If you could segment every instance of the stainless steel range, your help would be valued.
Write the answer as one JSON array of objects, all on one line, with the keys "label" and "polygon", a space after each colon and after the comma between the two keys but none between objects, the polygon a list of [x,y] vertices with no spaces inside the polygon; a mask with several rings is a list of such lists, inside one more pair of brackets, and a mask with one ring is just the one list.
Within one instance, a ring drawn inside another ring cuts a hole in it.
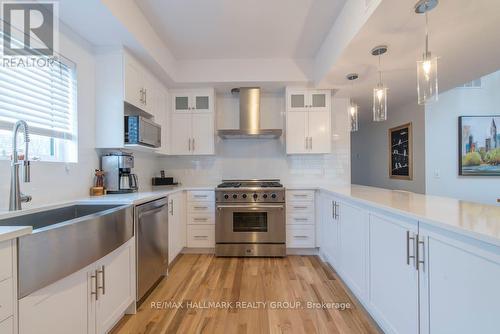
[{"label": "stainless steel range", "polygon": [[223,183],[219,185],[215,191],[216,200],[215,249],[216,256],[258,256],[281,257],[286,255],[285,193],[283,185],[277,180],[223,180]]}]

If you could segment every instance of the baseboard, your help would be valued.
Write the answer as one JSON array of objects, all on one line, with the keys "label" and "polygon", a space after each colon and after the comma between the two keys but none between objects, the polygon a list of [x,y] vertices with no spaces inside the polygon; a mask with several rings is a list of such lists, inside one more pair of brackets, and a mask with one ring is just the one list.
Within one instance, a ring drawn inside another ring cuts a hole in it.
[{"label": "baseboard", "polygon": [[181,253],[184,254],[214,254],[215,252],[215,248],[188,248],[186,247],[182,249]]},{"label": "baseboard", "polygon": [[286,249],[287,255],[318,255],[319,253],[319,249],[317,248],[288,248]]}]

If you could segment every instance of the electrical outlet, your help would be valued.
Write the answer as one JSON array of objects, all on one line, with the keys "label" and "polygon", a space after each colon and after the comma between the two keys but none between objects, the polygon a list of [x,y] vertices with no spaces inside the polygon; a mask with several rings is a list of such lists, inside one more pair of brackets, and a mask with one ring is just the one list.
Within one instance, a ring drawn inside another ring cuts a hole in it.
[{"label": "electrical outlet", "polygon": [[434,178],[440,178],[440,169],[435,169],[434,172]]}]

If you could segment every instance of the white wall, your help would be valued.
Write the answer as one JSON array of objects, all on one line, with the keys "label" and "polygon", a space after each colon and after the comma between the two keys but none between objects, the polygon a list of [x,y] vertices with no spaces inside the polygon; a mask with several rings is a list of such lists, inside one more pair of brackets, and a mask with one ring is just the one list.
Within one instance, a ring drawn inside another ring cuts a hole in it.
[{"label": "white wall", "polygon": [[[424,149],[425,135],[425,129],[424,112],[423,107],[419,106],[416,101],[401,108],[388,108],[388,120],[384,122],[373,122],[370,120],[360,123],[358,132],[351,134],[351,161],[352,183],[385,188],[411,191],[421,193],[425,193],[425,153]],[[404,180],[390,179],[388,171],[388,129],[404,124],[412,122],[413,132],[413,180]]]},{"label": "white wall", "polygon": [[496,204],[496,199],[500,197],[500,177],[464,176],[458,176],[458,117],[462,116],[500,114],[500,72],[496,72],[482,78],[482,88],[456,88],[439,95],[439,101],[426,108],[426,188],[428,194],[438,195],[491,204]]},{"label": "white wall", "polygon": [[[78,112],[78,163],[61,163],[32,161],[31,170],[31,183],[21,183],[21,190],[26,194],[32,195],[33,199],[31,203],[23,203],[23,208],[26,208],[76,199],[88,196],[90,186],[92,185],[94,169],[99,167],[98,155],[95,149],[95,60],[88,43],[66,28],[60,27],[65,30],[60,36],[60,53],[77,64],[78,100],[77,104]],[[151,177],[155,169],[157,161],[154,157],[144,156],[138,156],[136,160],[137,171],[140,170],[139,179],[142,191],[151,189]],[[8,209],[10,182],[10,161],[0,160],[0,210]]]},{"label": "white wall", "polygon": [[[332,135],[332,154],[308,156],[286,156],[283,136],[278,140],[258,140],[254,139],[232,140],[216,139],[216,156],[204,157],[200,156],[192,157],[167,157],[162,159],[161,166],[168,175],[172,175],[178,179],[185,185],[216,185],[224,178],[280,178],[285,185],[296,184],[308,185],[331,184],[350,184],[349,148],[350,144],[349,133],[347,129],[347,99],[332,99],[333,110],[332,119],[333,128]],[[283,91],[278,93],[263,93],[261,97],[261,128],[284,128],[285,106],[285,96]],[[238,99],[230,94],[217,94],[216,102],[217,116],[217,128],[237,128],[239,123],[239,116]]]}]

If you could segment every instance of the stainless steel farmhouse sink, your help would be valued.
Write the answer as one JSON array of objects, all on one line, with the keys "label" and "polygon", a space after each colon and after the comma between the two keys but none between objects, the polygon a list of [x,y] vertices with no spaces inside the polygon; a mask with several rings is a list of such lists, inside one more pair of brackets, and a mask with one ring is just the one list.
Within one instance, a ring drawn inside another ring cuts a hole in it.
[{"label": "stainless steel farmhouse sink", "polygon": [[8,218],[0,220],[0,226],[33,226],[33,233],[18,238],[18,299],[22,298],[37,290],[46,286],[83,268],[108,254],[123,244],[133,236],[133,207],[129,205],[121,205],[77,204]]}]

